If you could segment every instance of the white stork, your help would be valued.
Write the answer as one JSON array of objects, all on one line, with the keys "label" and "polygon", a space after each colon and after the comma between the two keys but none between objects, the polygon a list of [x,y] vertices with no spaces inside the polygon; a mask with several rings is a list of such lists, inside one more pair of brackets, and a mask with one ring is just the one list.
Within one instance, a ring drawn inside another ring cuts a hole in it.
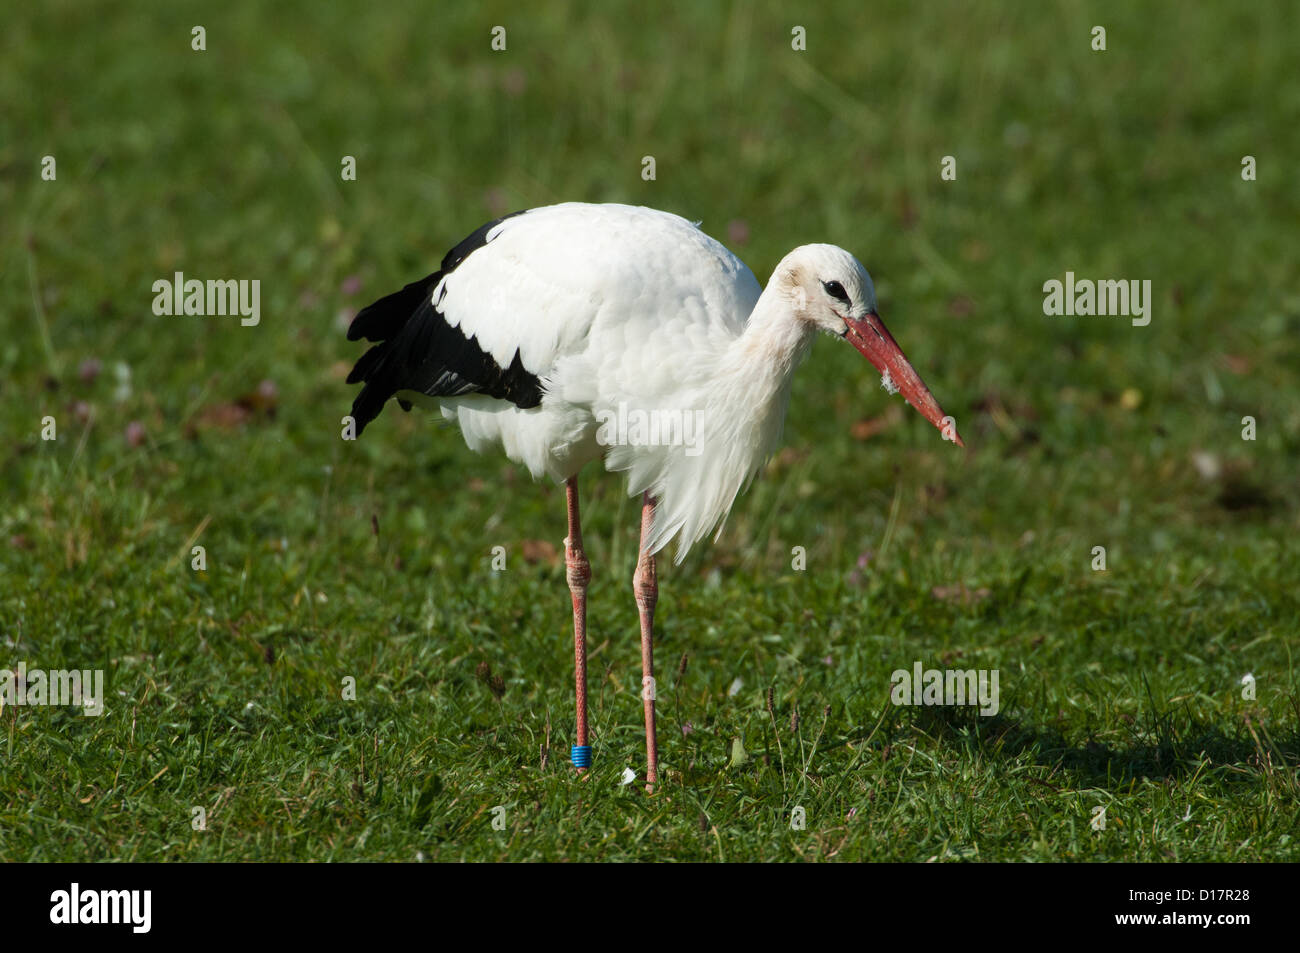
[{"label": "white stork", "polygon": [[737,495],[764,465],[780,439],[794,373],[818,330],[844,338],[878,369],[886,389],[903,397],[956,444],[963,445],[955,429],[878,316],[872,279],[852,254],[832,245],[799,246],[781,260],[764,290],[741,260],[691,222],[661,211],[624,205],[567,203],[517,213],[482,226],[448,253],[438,270],[360,311],[347,336],[376,342],[357,362],[347,381],[364,383],[351,411],[359,434],[393,396],[406,411],[416,402],[429,402],[458,425],[469,447],[478,452],[499,448],[538,478],[545,475],[566,485],[568,519],[565,558],[574,616],[577,726],[571,758],[580,771],[590,764],[586,683],[586,595],[591,573],[582,545],[577,490],[578,471],[593,460],[627,474],[629,495],[642,494],[641,543],[632,585],[640,615],[648,790],[654,790],[658,765],[653,682],[653,615],[657,597],[655,554],[676,537],[679,561],[691,545],[722,524]]}]

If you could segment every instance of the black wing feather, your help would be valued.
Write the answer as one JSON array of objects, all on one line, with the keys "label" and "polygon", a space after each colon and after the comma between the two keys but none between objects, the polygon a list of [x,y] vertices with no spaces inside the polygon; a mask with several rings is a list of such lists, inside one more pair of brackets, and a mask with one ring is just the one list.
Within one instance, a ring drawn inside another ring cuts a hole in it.
[{"label": "black wing feather", "polygon": [[[527,408],[540,405],[542,394],[540,379],[524,367],[518,350],[509,365],[503,369],[476,341],[448,323],[431,298],[434,289],[444,276],[450,273],[473,252],[487,244],[487,235],[503,218],[485,224],[446,254],[438,271],[374,302],[357,314],[348,331],[348,339],[378,342],[357,361],[346,382],[365,384],[352,405],[358,435],[397,392],[410,390],[437,397],[482,393]],[[411,403],[399,398],[399,404],[408,411]]]}]

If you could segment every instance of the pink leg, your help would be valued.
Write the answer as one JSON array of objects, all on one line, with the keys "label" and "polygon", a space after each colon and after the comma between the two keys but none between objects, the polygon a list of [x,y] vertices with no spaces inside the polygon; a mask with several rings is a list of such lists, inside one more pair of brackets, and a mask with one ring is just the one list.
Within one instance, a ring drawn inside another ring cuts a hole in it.
[{"label": "pink leg", "polygon": [[643,498],[640,550],[633,585],[640,617],[643,679],[642,683],[647,755],[647,791],[652,792],[657,779],[657,739],[655,709],[655,690],[653,656],[653,617],[658,593],[655,557],[646,551],[646,543],[652,524],[655,502],[647,492]]},{"label": "pink leg", "polygon": [[[565,540],[566,576],[572,599],[574,623],[576,705],[576,746],[585,748],[588,744],[587,682],[586,673],[586,594],[591,575],[590,567],[582,546],[576,475],[566,482],[568,522],[568,535]],[[586,770],[581,765],[579,771]]]}]

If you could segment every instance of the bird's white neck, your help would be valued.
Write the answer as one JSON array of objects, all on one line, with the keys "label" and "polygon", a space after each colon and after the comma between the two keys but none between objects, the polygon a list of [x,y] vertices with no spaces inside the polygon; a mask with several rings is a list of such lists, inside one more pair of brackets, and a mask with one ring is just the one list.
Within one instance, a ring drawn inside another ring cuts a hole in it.
[{"label": "bird's white neck", "polygon": [[788,287],[774,280],[766,288],[755,305],[743,332],[733,346],[735,361],[752,372],[763,371],[788,387],[791,375],[808,354],[814,331],[810,324],[797,318],[795,310],[796,306]]},{"label": "bird's white neck", "polygon": [[773,450],[779,439],[788,404],[794,372],[809,352],[813,335],[811,326],[795,317],[794,304],[785,289],[769,284],[757,302],[742,332],[730,345],[720,359],[714,386],[717,412],[735,418],[728,421],[718,421],[726,431],[754,428],[754,448],[759,457],[754,466],[760,465]]},{"label": "bird's white neck", "polygon": [[720,354],[710,383],[707,405],[706,437],[719,449],[726,447],[726,459],[717,462],[733,473],[742,473],[746,481],[763,465],[779,443],[789,402],[794,372],[809,352],[813,336],[811,326],[795,317],[793,304],[786,293],[769,285],[757,302],[741,334]]}]

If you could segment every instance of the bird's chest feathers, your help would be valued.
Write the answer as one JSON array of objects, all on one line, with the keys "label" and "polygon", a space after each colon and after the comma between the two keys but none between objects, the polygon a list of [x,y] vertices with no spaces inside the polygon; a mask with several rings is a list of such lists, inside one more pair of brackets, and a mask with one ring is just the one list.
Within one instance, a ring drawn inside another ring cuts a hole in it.
[{"label": "bird's chest feathers", "polygon": [[747,476],[763,464],[779,443],[789,402],[794,371],[808,351],[808,341],[796,339],[783,343],[761,338],[752,341],[743,341],[721,364],[718,374],[711,383],[703,417],[702,435],[705,452],[716,452],[719,465],[745,471]]}]

